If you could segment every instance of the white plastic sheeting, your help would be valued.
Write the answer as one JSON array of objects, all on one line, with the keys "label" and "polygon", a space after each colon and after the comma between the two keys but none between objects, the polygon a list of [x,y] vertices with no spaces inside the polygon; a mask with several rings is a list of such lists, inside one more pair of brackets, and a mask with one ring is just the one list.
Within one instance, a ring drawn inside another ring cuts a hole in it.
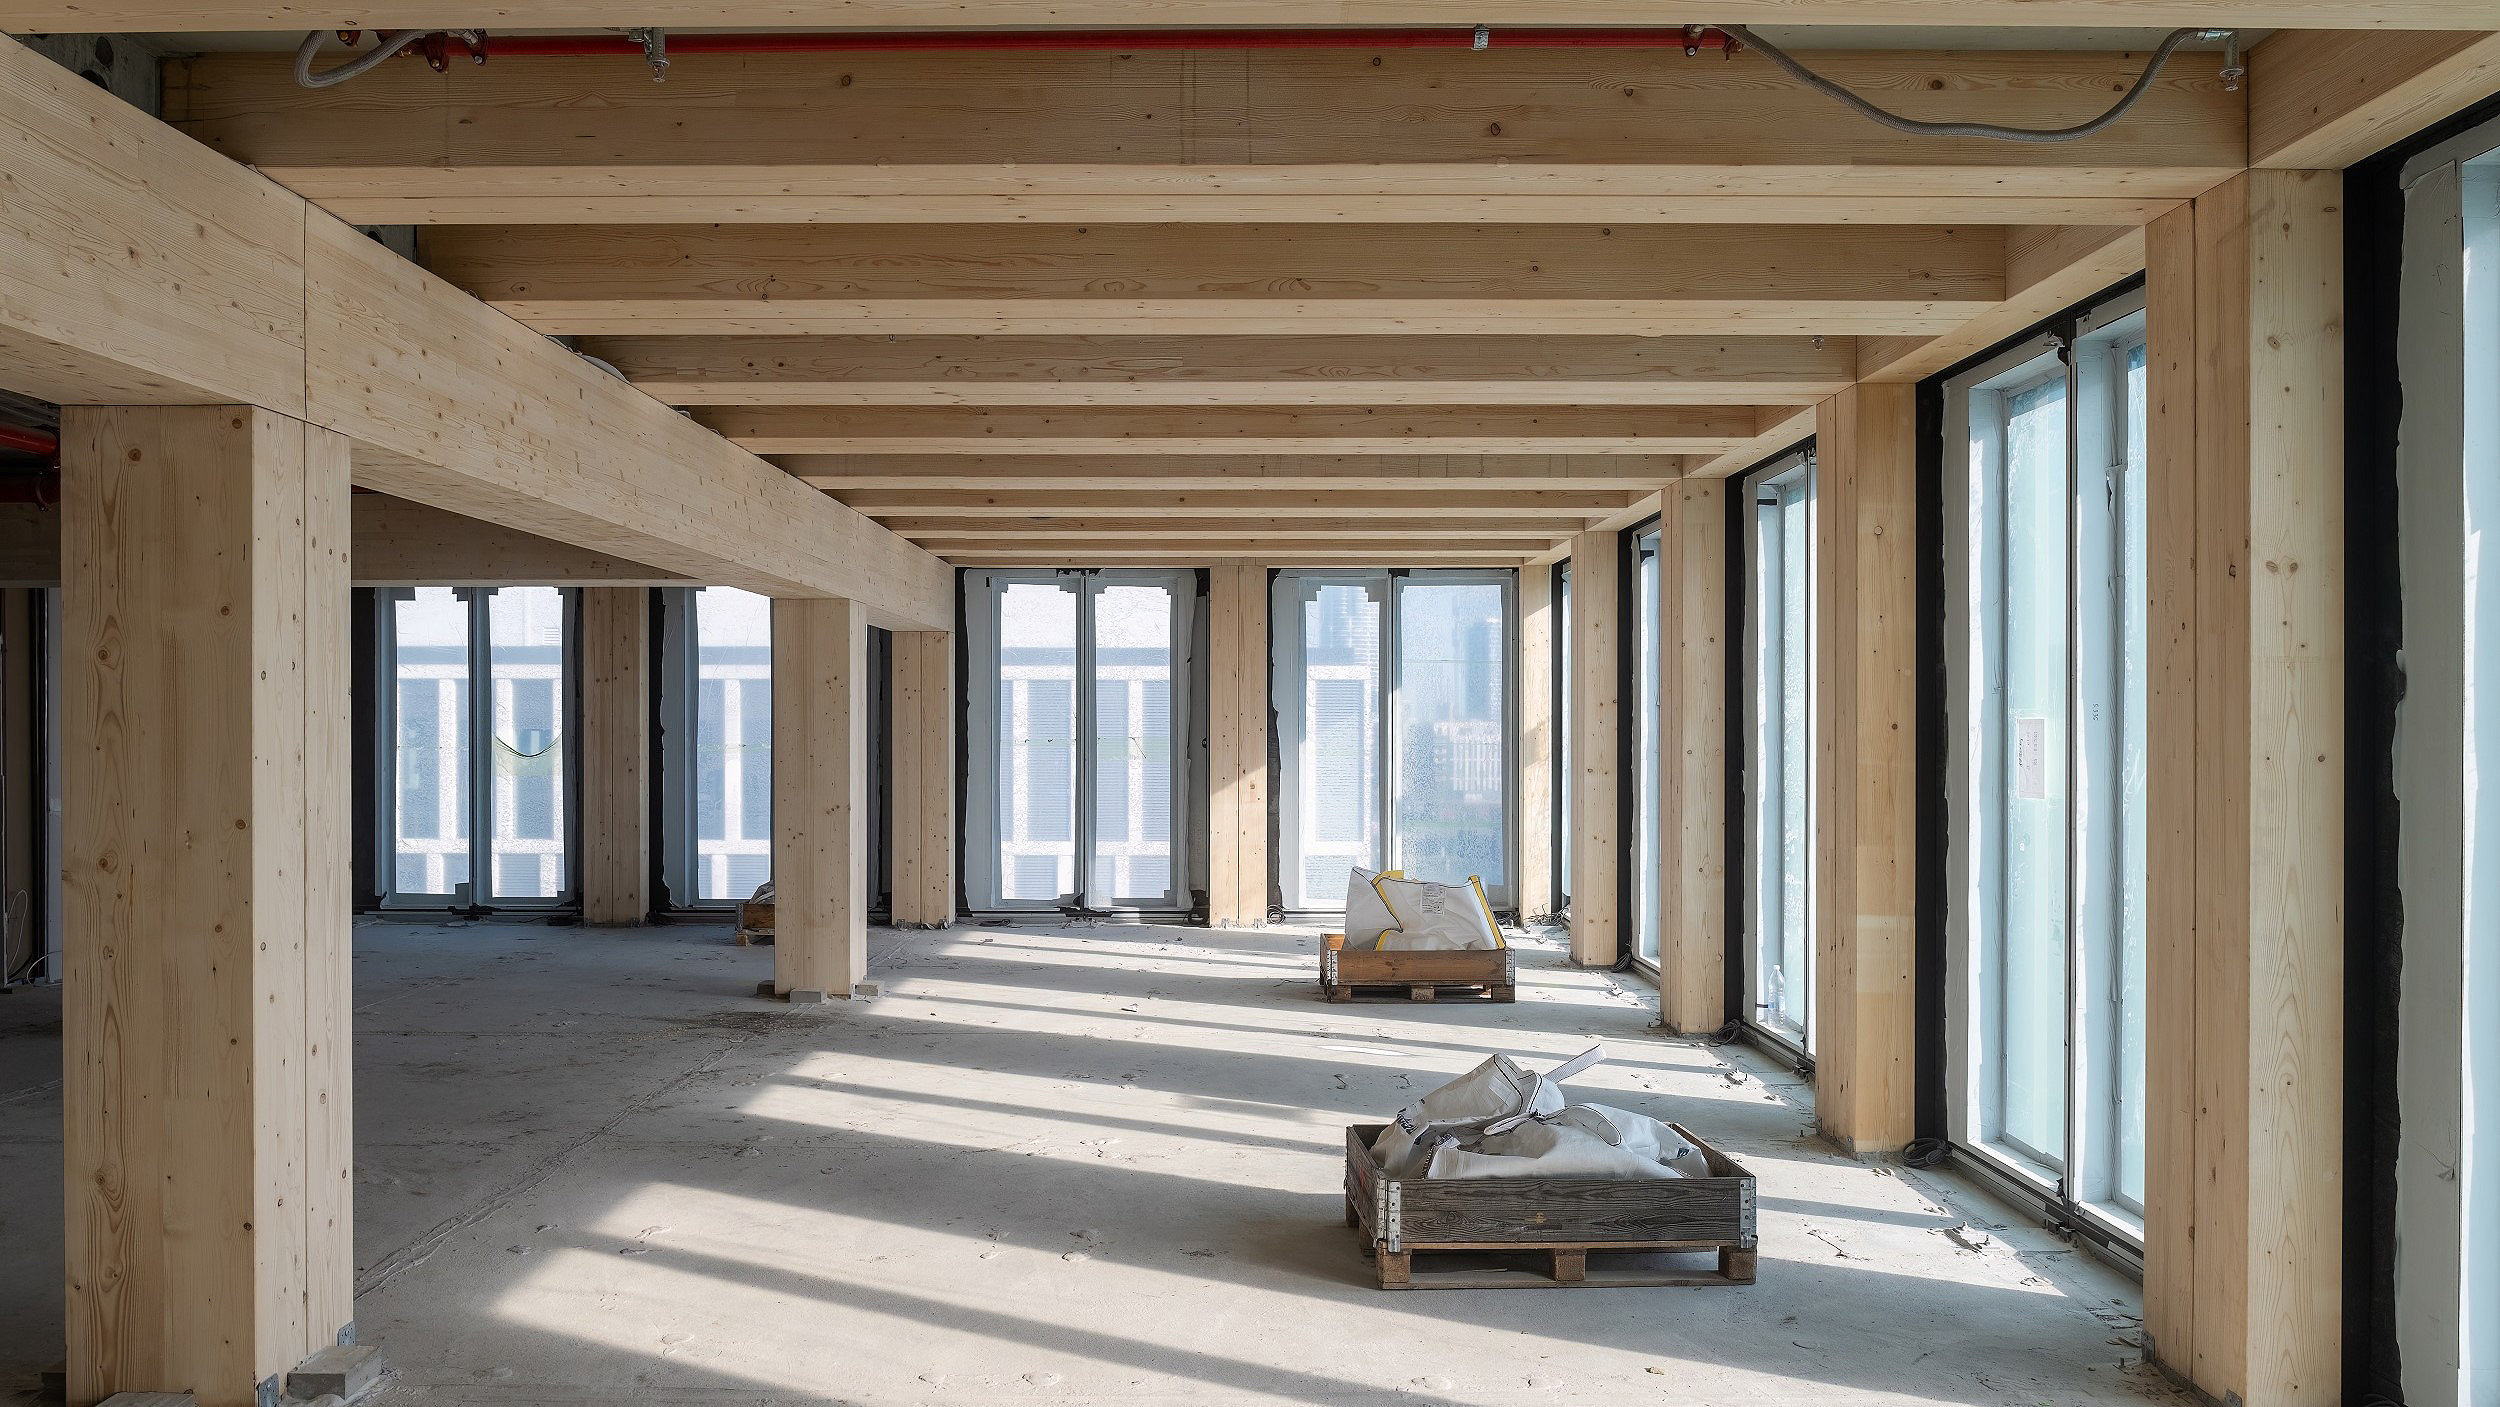
[{"label": "white plastic sheeting", "polygon": [[1400,1112],[1371,1148],[1387,1177],[1464,1179],[1512,1176],[1579,1176],[1635,1179],[1709,1176],[1705,1156],[1674,1129],[1643,1114],[1602,1105],[1570,1103],[1559,1082],[1604,1060],[1603,1046],[1594,1046],[1547,1072],[1529,1071],[1508,1056],[1499,1053]]}]

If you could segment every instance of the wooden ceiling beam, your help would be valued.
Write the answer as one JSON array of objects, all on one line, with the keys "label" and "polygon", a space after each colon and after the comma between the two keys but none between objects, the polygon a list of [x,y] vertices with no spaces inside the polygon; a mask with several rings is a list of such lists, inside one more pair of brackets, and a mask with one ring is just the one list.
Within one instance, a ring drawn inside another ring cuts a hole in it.
[{"label": "wooden ceiling beam", "polygon": [[[1220,516],[1341,518],[1350,514],[1415,512],[1419,505],[1412,493],[1353,492],[1209,491],[1169,486],[1152,492],[1080,492],[1052,490],[983,491],[940,487],[844,492],[843,501],[869,517],[958,518],[1030,517],[1040,515],[1147,518]],[[1575,521],[1620,509],[1631,497],[1624,492],[1463,490],[1429,499],[1428,511],[1437,516],[1544,522]]]},{"label": "wooden ceiling beam", "polygon": [[1026,546],[993,545],[991,550],[969,546],[940,555],[951,564],[966,567],[1183,567],[1234,563],[1280,568],[1517,567],[1539,554],[1526,550],[1449,547],[1390,541],[1336,545],[1323,552],[1300,551],[1260,542],[1196,544],[1162,549],[1049,543]]},{"label": "wooden ceiling beam", "polygon": [[[1679,50],[1341,50],[683,55],[656,86],[639,60],[504,57],[439,73],[401,62],[331,90],[300,89],[283,54],[215,54],[170,66],[166,110],[194,136],[352,220],[396,224],[937,223],[1306,222],[1870,223],[2142,223],[2242,169],[2247,139],[2245,94],[2223,89],[2214,50],[2181,51],[2127,120],[2088,140],[2059,144],[1954,141],[1904,135],[1852,115],[1752,54],[1687,58]],[[1816,68],[1920,118],[2058,126],[2093,117],[2142,70],[2143,55],[2116,52],[1813,52]]]},{"label": "wooden ceiling beam", "polygon": [[1689,335],[1943,332],[1985,312],[2005,295],[2005,241],[1997,227],[1863,227],[1295,226],[956,227],[455,227],[422,232],[428,266],[536,330],[553,334],[1136,335],[1214,332],[1243,335],[1550,334]]},{"label": "wooden ceiling beam", "polygon": [[1893,337],[1863,339],[1857,344],[1861,382],[1916,381],[1944,370],[2105,289],[2145,270],[2146,238],[2141,226],[2115,227],[2018,228],[2007,232],[2007,298],[1957,328],[1933,338]]},{"label": "wooden ceiling beam", "polygon": [[1847,337],[1526,337],[628,337],[584,340],[580,350],[610,362],[644,391],[674,405],[1243,406],[1397,405],[1542,406],[1804,403],[1835,394],[1855,379],[1855,341]]},{"label": "wooden ceiling beam", "polygon": [[1205,453],[1265,455],[1332,454],[1719,454],[1757,433],[1759,408],[1698,406],[1477,408],[1458,406],[1324,407],[1309,409],[1258,406],[1243,408],[756,407],[708,409],[696,417],[734,443],[761,454],[906,454],[1163,455]]},{"label": "wooden ceiling beam", "polygon": [[889,517],[882,520],[889,530],[911,539],[1040,541],[1054,539],[1137,540],[1184,540],[1265,537],[1311,541],[1372,538],[1456,538],[1479,542],[1493,536],[1551,538],[1551,532],[1521,532],[1481,517],[1436,515],[1426,503],[1406,514],[1366,513],[1357,518],[1228,517],[1224,516],[1138,518],[1038,515],[1011,517]]},{"label": "wooden ceiling beam", "polygon": [[906,455],[898,456],[786,456],[777,462],[809,484],[827,490],[954,488],[971,490],[1158,491],[1177,485],[1193,489],[1404,491],[1413,494],[1496,489],[1637,490],[1670,482],[1699,460],[1683,456],[1504,455],[1500,456],[1121,456],[1094,458],[1022,455]]},{"label": "wooden ceiling beam", "polygon": [[[1104,0],[606,0],[119,0],[25,0],[10,7],[12,27],[33,31],[301,31],[308,28],[434,28],[482,24],[498,29],[642,26],[817,27],[928,29],[1071,26],[1094,27],[1333,26],[1446,25],[1452,11],[1434,0]],[[1985,16],[1991,27],[2458,28],[2483,14],[2475,0],[2389,0],[2363,8],[2321,0],[2025,0]],[[1974,24],[1966,0],[1714,0],[1709,17],[1719,23],[1938,27]],[[1637,26],[1658,24],[1658,8],[1641,0],[1481,0],[1468,9],[1469,22],[1501,26]]]},{"label": "wooden ceiling beam", "polygon": [[2500,33],[2488,32],[2500,19],[2500,10],[2486,11],[2478,31],[2393,34],[2313,31],[2276,34],[2251,51],[2250,166],[2277,169],[2342,169],[2500,91]]}]

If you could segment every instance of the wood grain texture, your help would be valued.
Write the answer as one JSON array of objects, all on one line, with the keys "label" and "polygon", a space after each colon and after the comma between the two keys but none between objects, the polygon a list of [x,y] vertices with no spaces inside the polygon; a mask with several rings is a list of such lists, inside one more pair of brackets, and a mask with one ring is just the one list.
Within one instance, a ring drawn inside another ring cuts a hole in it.
[{"label": "wood grain texture", "polygon": [[602,925],[639,924],[651,911],[650,796],[648,766],[651,738],[650,638],[651,592],[635,587],[585,588],[580,595],[581,680],[581,888],[584,922]]},{"label": "wood grain texture", "polygon": [[1519,857],[1513,886],[1522,924],[1531,924],[1550,917],[1555,909],[1555,824],[1557,748],[1556,681],[1561,623],[1551,567],[1521,569],[1518,586],[1518,801]]},{"label": "wood grain texture", "polygon": [[1311,406],[1336,405],[1539,406],[1786,403],[1816,400],[1849,383],[1855,358],[1850,338],[1382,337],[830,337],[635,337],[588,339],[582,350],[616,365],[644,391],[675,405]]},{"label": "wood grain texture", "polygon": [[[1192,0],[898,0],[631,0],[507,0],[484,4],[454,4],[441,0],[388,0],[380,5],[296,0],[28,0],[12,9],[13,21],[31,29],[177,30],[185,24],[211,29],[296,31],[311,27],[433,28],[486,23],[498,29],[643,25],[808,26],[911,28],[1074,26],[1305,26],[1448,24],[1448,11],[1430,0]],[[2454,27],[2481,13],[2474,0],[2399,0],[2360,11],[2318,0],[2031,0],[2004,10],[2003,25],[2054,27],[2174,27],[2211,24],[2287,27],[2364,23],[2391,28]],[[1723,0],[1713,14],[1720,22],[1926,26],[1960,24],[1968,16],[1957,0]],[[1656,24],[1655,8],[1623,0],[1563,4],[1553,0],[1488,0],[1470,13],[1483,23],[1505,26]]]},{"label": "wood grain texture", "polygon": [[2197,214],[2187,207],[2147,227],[2147,562],[2146,993],[2147,1010],[2144,1250],[2144,1325],[2151,1356],[2185,1374],[2194,1362],[2198,1302],[2196,1240],[2201,1179],[2197,1170],[2197,925],[2199,917],[2199,630],[2198,305]]},{"label": "wood grain texture", "polygon": [[1695,227],[1254,225],[989,228],[962,226],[442,226],[423,232],[428,266],[534,329],[547,334],[1148,335],[1217,332],[1242,335],[1571,333],[1620,335],[1873,334],[1945,331],[1981,313],[2004,296],[2004,242],[1994,226]]},{"label": "wood grain texture", "polygon": [[2467,29],[2420,33],[2361,33],[2327,30],[2278,34],[2255,47],[2250,56],[2249,164],[2253,167],[2292,170],[2343,169],[2500,91],[2500,33],[2489,32],[2500,23],[2500,12],[2486,11]]},{"label": "wood grain texture", "polygon": [[952,621],[951,576],[937,560],[829,503],[777,470],[470,299],[352,229],[315,211],[307,232],[312,417],[357,439],[356,482],[388,493],[718,584],[779,595],[856,597],[882,625],[943,627]]},{"label": "wood grain texture", "polygon": [[[353,586],[471,586],[475,585],[652,586],[688,584],[686,577],[383,494],[363,493],[350,495],[351,573]],[[51,586],[61,581],[62,512],[38,504],[0,504],[0,581],[15,586]]]},{"label": "wood grain texture", "polygon": [[1711,455],[1731,449],[1757,433],[1755,408],[1694,406],[1489,408],[1396,405],[1384,407],[876,407],[734,407],[701,410],[695,418],[732,442],[760,454],[1055,454],[1076,456],[1227,454],[1250,455],[1466,454]]},{"label": "wood grain texture", "polygon": [[1660,1020],[1670,1030],[1691,1034],[1713,1033],[1726,1022],[1725,963],[1730,937],[1726,908],[1727,785],[1726,722],[1730,654],[1726,626],[1727,482],[1695,478],[1665,489],[1660,527],[1658,698],[1643,704],[1658,709],[1659,768],[1658,953]]},{"label": "wood grain texture", "polygon": [[47,401],[96,404],[259,404],[300,416],[304,403],[302,199],[248,174],[13,40],[0,40],[0,265],[0,385]]},{"label": "wood grain texture", "polygon": [[[1209,568],[1209,816],[1208,923],[1223,928],[1261,928],[1268,922],[1270,890],[1268,855],[1269,799],[1269,572],[1265,566],[1244,561]],[[1244,542],[1244,551],[1256,551],[1256,543]]]},{"label": "wood grain texture", "polygon": [[1863,339],[1858,345],[1858,379],[1862,381],[1918,381],[1942,371],[2099,292],[2144,271],[2146,258],[2144,229],[2128,226],[2030,226],[2007,230],[2006,298],[1949,333],[1932,338],[1890,337]]},{"label": "wood grain texture", "polygon": [[1573,781],[1570,898],[1571,957],[1580,965],[1609,966],[1616,959],[1620,928],[1619,868],[1623,857],[1617,775],[1621,750],[1619,654],[1622,635],[1618,534],[1589,531],[1574,537],[1571,550],[1570,649],[1566,666],[1574,672],[1571,707]]},{"label": "wood grain texture", "polygon": [[776,904],[775,987],[783,996],[796,989],[817,989],[833,1000],[847,999],[866,974],[869,894],[866,875],[867,619],[858,603],[840,599],[776,599],[772,605],[773,878]]},{"label": "wood grain texture", "polygon": [[183,1382],[209,1407],[253,1404],[256,1384],[335,1339],[352,1297],[347,965],[346,446],[334,436],[252,407],[72,409],[64,417],[64,508],[70,572],[63,585],[63,791],[79,800],[64,813],[64,1063],[69,1389],[74,1401]]},{"label": "wood grain texture", "polygon": [[1682,456],[1466,455],[1366,456],[1119,456],[1096,459],[1054,455],[785,456],[776,461],[809,484],[826,490],[945,488],[985,491],[1025,488],[1099,493],[1186,483],[1194,490],[1232,486],[1245,489],[1395,491],[1428,494],[1493,489],[1643,490],[1678,477],[1693,460]]},{"label": "wood grain texture", "polygon": [[1914,681],[1916,540],[1915,387],[1891,383],[1862,385],[1824,405],[1816,492],[1816,669],[1813,707],[1818,841],[1815,854],[1815,1035],[1817,1119],[1825,1135],[1853,1153],[1895,1152],[1914,1132],[1915,780],[1915,692]]},{"label": "wood grain texture", "polygon": [[[2244,164],[2246,125],[2241,95],[2222,89],[2214,50],[2179,53],[2127,123],[2071,145],[1936,142],[1857,121],[1753,54],[1686,60],[1679,51],[1501,49],[1489,54],[1406,50],[680,56],[664,89],[634,60],[549,60],[510,55],[443,75],[394,64],[346,88],[310,93],[295,86],[280,54],[220,55],[174,66],[167,105],[188,132],[360,222],[483,224],[893,221],[908,212],[1029,227],[1194,220],[1478,222],[1524,206],[1574,202],[1599,225],[1675,221],[1782,224],[1886,219],[1925,223],[2139,223],[2150,214],[2124,202],[2191,197]],[[2055,126],[2094,116],[2142,69],[2141,53],[1877,50],[1811,53],[1809,63],[1918,117]],[[1986,212],[2006,198],[2042,203],[2043,214]]]},{"label": "wood grain texture", "polygon": [[[1412,511],[1418,501],[1411,495],[1390,491],[1274,491],[1174,483],[1155,493],[1034,490],[972,490],[937,484],[925,487],[844,491],[842,501],[859,512],[877,518],[902,517],[1019,518],[1061,516],[1148,518],[1227,516],[1343,519],[1344,515]],[[1579,520],[1621,509],[1630,499],[1626,493],[1548,490],[1489,491],[1449,490],[1429,500],[1435,517],[1477,517],[1516,524]]]},{"label": "wood grain texture", "polygon": [[890,822],[892,851],[892,921],[898,926],[943,928],[955,918],[955,749],[954,636],[948,632],[897,632],[892,636]]}]

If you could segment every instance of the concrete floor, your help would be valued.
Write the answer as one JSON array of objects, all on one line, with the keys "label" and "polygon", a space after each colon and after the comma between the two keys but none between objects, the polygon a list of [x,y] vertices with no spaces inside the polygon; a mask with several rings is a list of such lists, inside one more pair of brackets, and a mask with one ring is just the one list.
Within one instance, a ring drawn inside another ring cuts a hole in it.
[{"label": "concrete floor", "polygon": [[[394,1368],[380,1401],[398,1403],[1294,1403],[2067,1404],[2186,1400],[2133,1362],[2138,1294],[2129,1282],[1946,1175],[1851,1163],[1811,1141],[1809,1104],[1795,1077],[1751,1052],[1670,1041],[1650,1032],[1647,990],[1565,967],[1557,944],[1523,947],[1520,1001],[1514,1007],[1329,1005],[1315,997],[1315,938],[1307,932],[1035,927],[873,934],[874,1003],[794,1010],[751,995],[772,954],[727,945],[719,929],[363,924],[356,929],[359,1325]],[[1572,1088],[1685,1122],[1759,1174],[1762,1254],[1754,1288],[1380,1292],[1341,1218],[1342,1125],[1385,1115],[1494,1050],[1555,1060],[1597,1037],[1615,1056]],[[60,1341],[58,993],[0,996],[0,1395],[32,1385]]]}]

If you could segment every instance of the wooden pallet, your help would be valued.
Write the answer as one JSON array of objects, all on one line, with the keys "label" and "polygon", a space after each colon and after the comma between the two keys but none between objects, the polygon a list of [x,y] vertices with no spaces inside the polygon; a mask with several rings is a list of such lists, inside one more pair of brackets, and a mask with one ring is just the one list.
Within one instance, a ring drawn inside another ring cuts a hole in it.
[{"label": "wooden pallet", "polygon": [[1678,1125],[1671,1127],[1701,1150],[1712,1171],[1711,1177],[1643,1180],[1560,1177],[1447,1180],[1389,1179],[1369,1149],[1385,1125],[1348,1127],[1345,1216],[1366,1241],[1381,1289],[1747,1285],[1755,1281],[1757,1261],[1755,1185],[1752,1174]]},{"label": "wooden pallet", "polygon": [[735,940],[739,946],[770,945],[774,942],[775,903],[747,901],[740,904]]},{"label": "wooden pallet", "polygon": [[1321,959],[1321,984],[1324,995],[1333,1003],[1361,1000],[1472,1001],[1515,1002],[1515,962],[1511,949],[1445,950],[1386,950],[1345,948],[1342,935],[1326,934]]}]

